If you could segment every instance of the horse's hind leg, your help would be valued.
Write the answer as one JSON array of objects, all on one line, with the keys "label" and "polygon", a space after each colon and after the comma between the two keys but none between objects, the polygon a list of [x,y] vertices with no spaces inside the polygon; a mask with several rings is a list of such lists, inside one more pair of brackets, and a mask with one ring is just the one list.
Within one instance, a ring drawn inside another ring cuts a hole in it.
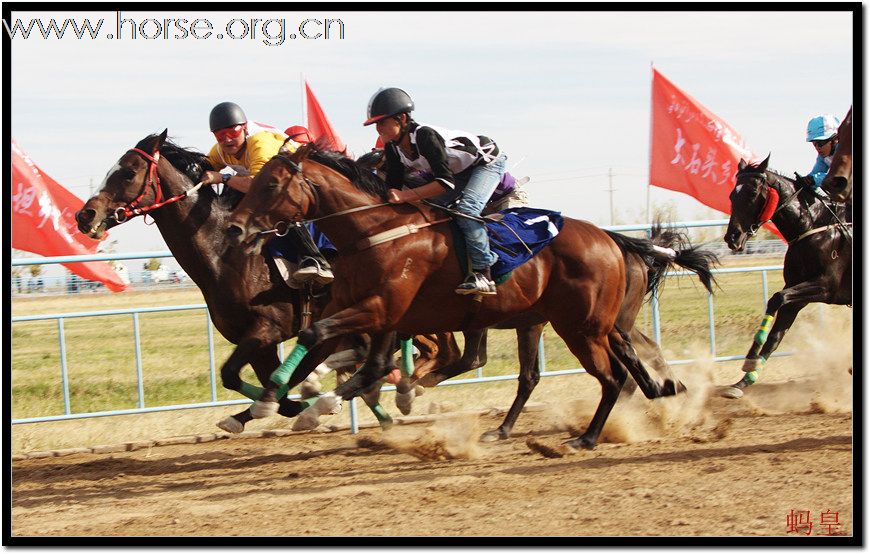
[{"label": "horse's hind leg", "polygon": [[540,372],[538,360],[540,338],[545,324],[539,324],[529,327],[516,329],[518,341],[518,351],[520,366],[517,394],[503,422],[498,429],[486,432],[481,436],[481,440],[486,442],[508,438],[518,417],[540,379]]},{"label": "horse's hind leg", "polygon": [[619,329],[615,328],[609,335],[609,342],[613,352],[635,380],[644,394],[649,400],[665,396],[672,396],[687,389],[679,380],[667,378],[661,383],[651,377],[633,349],[629,336]]},{"label": "horse's hind leg", "polygon": [[[572,353],[577,356],[587,373],[595,377],[600,383],[602,390],[602,397],[590,423],[583,434],[565,442],[569,446],[575,448],[593,449],[595,446],[610,413],[617,400],[621,389],[627,377],[626,371],[618,362],[610,350],[606,336],[592,337],[577,337],[575,333],[571,339],[565,341]],[[561,335],[565,340],[565,335]]]}]

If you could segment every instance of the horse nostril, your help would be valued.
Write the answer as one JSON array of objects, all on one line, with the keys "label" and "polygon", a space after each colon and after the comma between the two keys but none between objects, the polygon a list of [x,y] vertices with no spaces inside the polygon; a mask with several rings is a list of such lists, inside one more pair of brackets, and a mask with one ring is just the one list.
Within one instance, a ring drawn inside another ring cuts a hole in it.
[{"label": "horse nostril", "polygon": [[96,215],[96,211],[93,209],[83,209],[76,213],[75,217],[78,222],[85,223],[90,223],[94,219]]},{"label": "horse nostril", "polygon": [[226,230],[226,235],[232,238],[237,238],[241,236],[243,231],[239,226],[235,225],[230,225]]}]

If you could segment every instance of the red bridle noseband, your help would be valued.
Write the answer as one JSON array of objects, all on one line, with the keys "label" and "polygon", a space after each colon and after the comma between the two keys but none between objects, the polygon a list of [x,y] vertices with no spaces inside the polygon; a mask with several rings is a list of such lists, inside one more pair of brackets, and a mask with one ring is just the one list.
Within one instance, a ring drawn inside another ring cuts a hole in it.
[{"label": "red bridle noseband", "polygon": [[[200,184],[181,194],[162,200],[163,196],[159,175],[157,170],[160,157],[160,150],[155,151],[152,155],[138,148],[132,148],[127,152],[134,152],[144,157],[149,163],[148,173],[141,191],[137,197],[127,205],[115,209],[114,217],[117,222],[121,223],[132,217],[146,214],[163,206],[180,200],[187,197],[190,193],[199,188]],[[150,188],[154,190],[155,199],[153,204],[146,206],[138,206],[140,202]]]}]

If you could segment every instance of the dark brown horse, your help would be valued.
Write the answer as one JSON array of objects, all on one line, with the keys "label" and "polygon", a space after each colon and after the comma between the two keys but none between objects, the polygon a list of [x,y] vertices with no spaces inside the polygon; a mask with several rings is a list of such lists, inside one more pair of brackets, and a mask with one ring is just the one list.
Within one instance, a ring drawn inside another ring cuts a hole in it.
[{"label": "dark brown horse", "polygon": [[834,153],[830,168],[820,187],[836,202],[851,202],[852,194],[852,106],[838,129],[838,144],[837,149]]},{"label": "dark brown horse", "polygon": [[852,305],[852,250],[851,229],[841,223],[845,215],[842,203],[832,206],[815,196],[810,187],[799,187],[795,181],[767,169],[769,157],[757,165],[748,165],[741,159],[736,177],[736,185],[731,194],[731,215],[725,239],[731,251],[742,251],[748,237],[752,236],[768,220],[772,221],[789,244],[785,255],[783,271],[785,287],[769,299],[765,315],[746,356],[743,379],[722,391],[723,396],[733,398],[743,397],[743,389],[755,383],[766,362],[778,346],[800,310],[810,303],[817,302],[839,305]]},{"label": "dark brown horse", "polygon": [[661,383],[650,377],[632,349],[627,332],[615,326],[626,289],[626,266],[619,245],[606,232],[587,222],[565,218],[563,228],[551,244],[530,261],[516,269],[496,296],[483,298],[456,296],[451,283],[463,277],[443,210],[425,205],[392,205],[383,203],[387,190],[383,182],[351,161],[308,145],[290,156],[280,154],[269,161],[255,178],[250,190],[234,212],[226,233],[249,249],[261,232],[274,228],[282,220],[314,219],[341,253],[334,268],[336,275],[331,299],[318,322],[300,333],[295,350],[273,374],[254,415],[274,413],[275,390],[298,383],[326,356],[340,337],[350,333],[369,332],[373,342],[366,364],[347,382],[317,401],[326,404],[352,397],[384,375],[390,365],[389,331],[411,334],[485,328],[515,317],[527,316],[549,322],[586,369],[602,385],[602,399],[585,434],[568,442],[572,446],[593,448],[629,371],[648,398],[672,395],[685,388],[679,383],[668,379]]},{"label": "dark brown horse", "polygon": [[[300,293],[286,286],[267,255],[257,252],[247,255],[235,248],[227,249],[223,232],[230,213],[243,195],[234,189],[226,187],[220,196],[208,187],[187,198],[186,192],[194,188],[204,170],[212,169],[207,159],[200,153],[180,147],[167,140],[165,131],[160,135],[151,135],[126,152],[110,170],[100,191],[86,203],[76,216],[80,231],[94,238],[101,238],[106,230],[145,212],[152,217],[176,260],[201,290],[213,322],[222,336],[237,346],[219,370],[223,386],[256,400],[262,395],[262,389],[241,381],[240,371],[249,362],[261,383],[267,383],[270,374],[279,362],[277,345],[295,336],[299,331]],[[241,432],[251,417],[249,408],[219,422],[219,427],[230,432]],[[369,391],[363,398],[382,422],[389,423],[389,415],[378,405],[376,391]],[[279,413],[289,417],[296,415],[307,405],[282,397]],[[357,337],[344,346],[355,350],[359,362],[365,353],[365,345]],[[317,314],[326,303],[323,296],[310,307]]]}]

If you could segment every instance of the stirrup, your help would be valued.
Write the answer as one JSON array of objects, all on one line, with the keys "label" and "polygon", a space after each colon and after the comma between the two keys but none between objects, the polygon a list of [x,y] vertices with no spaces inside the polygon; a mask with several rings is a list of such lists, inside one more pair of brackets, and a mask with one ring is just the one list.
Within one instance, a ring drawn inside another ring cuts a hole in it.
[{"label": "stirrup", "polygon": [[314,281],[321,285],[328,284],[334,280],[334,275],[332,271],[328,266],[324,266],[318,258],[310,257],[304,257],[300,262],[300,267],[293,275],[293,279],[298,282],[303,283]]},{"label": "stirrup", "polygon": [[497,295],[495,283],[479,273],[473,271],[455,290],[456,293],[462,295],[474,294],[479,295]]}]

